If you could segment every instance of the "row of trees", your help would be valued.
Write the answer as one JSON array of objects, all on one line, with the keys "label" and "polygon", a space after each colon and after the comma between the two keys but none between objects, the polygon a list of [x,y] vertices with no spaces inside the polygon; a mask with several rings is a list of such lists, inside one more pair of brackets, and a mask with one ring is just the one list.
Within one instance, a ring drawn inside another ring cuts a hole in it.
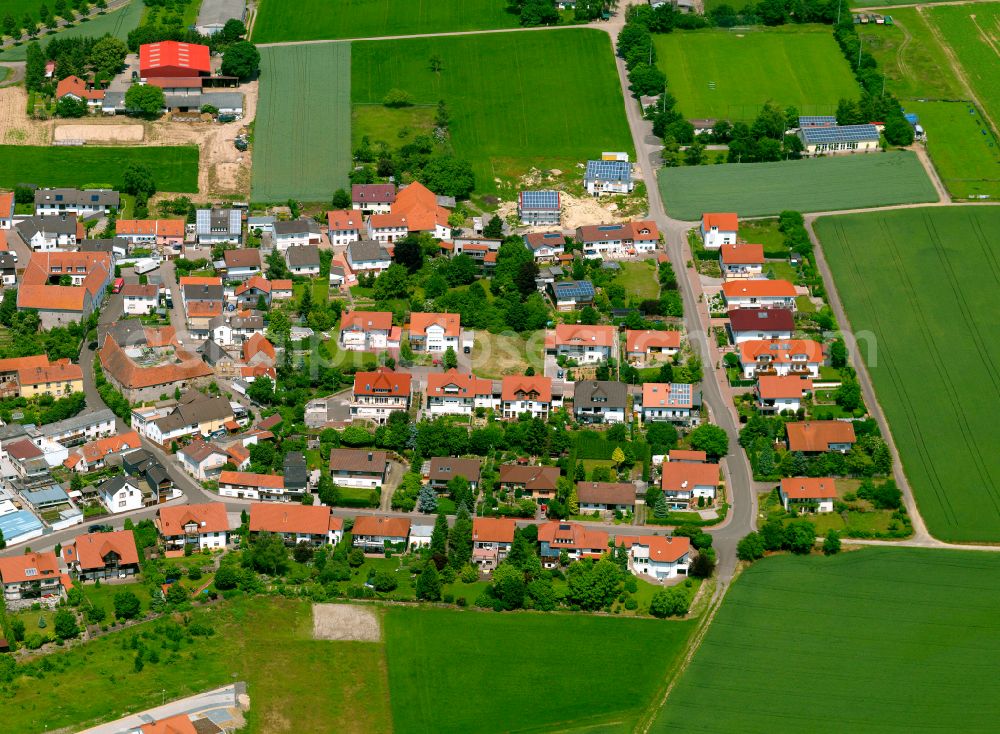
[{"label": "row of trees", "polygon": [[77,17],[91,14],[93,6],[102,12],[107,6],[106,0],[54,0],[52,11],[44,1],[39,6],[36,15],[27,9],[19,20],[10,12],[5,13],[0,24],[4,35],[16,41],[26,34],[32,38],[37,37],[40,27],[51,30],[57,28],[59,18],[71,24]]},{"label": "row of trees", "polygon": [[[108,34],[98,38],[86,36],[54,37],[45,44],[44,48],[36,41],[29,44],[26,50],[25,82],[28,90],[50,94],[54,93],[56,84],[61,80],[70,76],[85,78],[92,74],[98,83],[106,82],[123,68],[128,49],[124,42]],[[45,68],[47,60],[55,61],[55,70],[51,79],[45,78]]]}]

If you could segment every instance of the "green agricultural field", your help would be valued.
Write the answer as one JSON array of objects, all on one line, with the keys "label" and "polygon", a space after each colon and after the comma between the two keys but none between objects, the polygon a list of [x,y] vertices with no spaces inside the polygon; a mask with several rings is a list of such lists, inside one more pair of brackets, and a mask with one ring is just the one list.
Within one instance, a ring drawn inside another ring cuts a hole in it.
[{"label": "green agricultural field", "polygon": [[[695,623],[565,615],[516,614],[391,607],[384,616],[392,711],[397,734],[425,732],[517,731],[521,732],[566,731],[600,726],[601,731],[629,731],[667,679],[684,648]],[[580,695],[586,690],[600,694]]]},{"label": "green agricultural field", "polygon": [[351,160],[351,110],[350,106],[351,48],[347,43],[262,48],[260,96],[255,127],[252,196],[255,201],[284,201],[293,197],[301,201],[327,201],[336,189],[347,186]]},{"label": "green agricultural field", "polygon": [[[362,126],[368,110],[376,111],[389,90],[400,89],[410,93],[417,105],[435,105],[443,99],[449,107],[451,142],[456,154],[474,164],[477,193],[496,192],[498,179],[505,182],[517,179],[532,167],[573,171],[577,164],[606,150],[634,151],[608,34],[592,29],[569,29],[556,31],[495,34],[376,42],[352,43],[351,97]],[[437,53],[444,63],[440,72],[432,71],[427,60]],[[401,145],[397,136],[385,140],[392,148]]]},{"label": "green agricultural field", "polygon": [[369,38],[517,27],[520,17],[508,10],[510,4],[504,0],[440,0],[428,3],[415,3],[408,0],[349,0],[335,5],[326,0],[263,0],[253,31],[253,40],[257,43],[327,39]]},{"label": "green agricultural field", "polygon": [[[110,634],[81,646],[47,656],[53,665],[43,680],[20,676],[0,699],[0,713],[5,731],[27,734],[58,729],[75,731],[174,699],[231,683],[234,675],[247,683],[253,703],[248,714],[248,731],[259,734],[283,731],[328,732],[331,720],[350,721],[344,731],[391,731],[392,724],[388,706],[380,704],[389,697],[383,646],[377,643],[313,641],[311,608],[309,603],[272,598],[240,599],[193,612],[194,619],[213,626],[214,635],[182,639],[177,652],[171,651],[169,642],[154,633],[158,621],[133,630]],[[146,661],[141,672],[135,672],[135,651],[123,645],[142,634],[146,648],[157,653],[160,662]],[[60,705],[50,705],[54,689],[59,691]],[[120,695],[124,685],[129,695]]]},{"label": "green agricultural field", "polygon": [[[49,38],[55,37],[64,38],[80,36],[100,37],[108,33],[123,40],[127,38],[128,33],[139,25],[144,9],[143,0],[134,0],[125,7],[74,25],[55,34],[43,36],[38,39],[43,48]],[[0,53],[0,61],[22,61],[26,59],[27,44],[12,47]],[[48,3],[51,12],[54,4]]]},{"label": "green agricultural field", "polygon": [[775,734],[862,732],[876,734],[921,731],[994,732],[1000,711],[1000,694],[994,684],[994,654],[1000,647],[1000,630],[994,613],[1000,602],[1000,554],[897,548],[872,548],[833,556],[776,556],[755,563],[734,583],[685,674],[681,677],[649,732],[656,734],[675,732]]},{"label": "green agricultural field", "polygon": [[840,98],[856,98],[859,94],[858,86],[832,35],[829,26],[788,25],[777,28],[739,33],[728,30],[705,30],[654,35],[659,65],[668,78],[668,90],[678,99],[678,108],[689,118],[715,118],[735,120],[749,120],[755,117],[764,103],[771,101],[783,107],[796,106],[801,114],[832,114]]},{"label": "green agricultural field", "polygon": [[908,151],[881,154],[861,154],[783,162],[664,168],[660,171],[659,183],[667,211],[673,217],[685,220],[697,220],[704,211],[736,211],[742,216],[762,216],[779,214],[782,209],[806,212],[824,211],[937,201],[937,194],[915,154]]},{"label": "green agricultural field", "polygon": [[885,74],[887,89],[904,102],[915,98],[948,99],[955,100],[967,96],[949,63],[944,51],[927,22],[926,14],[913,8],[901,8],[893,11],[894,26],[868,24],[857,28],[864,50],[872,54]]},{"label": "green agricultural field", "polygon": [[131,163],[145,165],[152,171],[159,191],[178,193],[197,193],[199,153],[197,146],[133,147],[69,146],[14,146],[2,145],[0,149],[0,187],[10,188],[22,182],[48,186],[78,187],[90,183],[108,184],[121,189],[123,171]]},{"label": "green agricultural field", "polygon": [[993,296],[1000,284],[1000,210],[990,207],[946,207],[820,218],[815,226],[850,321],[902,457],[903,466],[929,530],[938,538],[955,542],[1000,541],[1000,435],[995,428],[995,407],[1000,396],[1000,345],[996,340]]},{"label": "green agricultural field", "polygon": [[974,104],[959,102],[929,102],[912,101],[905,104],[906,111],[919,114],[920,123],[927,133],[927,147],[940,177],[952,195],[957,198],[987,197],[1000,200],[1000,146],[990,127]]},{"label": "green agricultural field", "polygon": [[964,72],[981,104],[985,107],[985,113],[992,119],[995,131],[1000,125],[1000,3],[984,3],[969,7],[964,5],[932,8],[925,11],[929,22],[935,26],[962,66]]}]

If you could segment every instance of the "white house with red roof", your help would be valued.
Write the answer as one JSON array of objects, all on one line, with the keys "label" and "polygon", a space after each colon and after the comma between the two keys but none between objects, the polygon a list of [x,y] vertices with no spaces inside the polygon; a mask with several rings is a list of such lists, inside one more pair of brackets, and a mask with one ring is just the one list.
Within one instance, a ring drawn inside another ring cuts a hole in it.
[{"label": "white house with red roof", "polygon": [[381,214],[388,213],[396,199],[396,185],[391,184],[353,184],[351,192],[353,210],[369,214]]},{"label": "white house with red roof", "polygon": [[515,531],[515,521],[510,518],[500,518],[474,517],[473,522],[472,538],[473,542],[473,562],[485,570],[493,569],[506,558],[512,545]]},{"label": "white house with red roof", "polygon": [[327,211],[328,235],[331,245],[346,245],[360,240],[364,226],[363,217],[360,211],[354,210],[349,211],[341,210]]},{"label": "white house with red roof", "polygon": [[8,604],[25,600],[25,603],[42,602],[53,605],[65,597],[67,587],[70,586],[68,577],[60,571],[59,561],[55,554],[51,552],[33,552],[0,558],[0,582],[3,586],[4,601]]},{"label": "white house with red roof", "polygon": [[789,477],[782,479],[778,489],[780,499],[785,510],[790,511],[794,509],[800,512],[812,512],[825,513],[834,511],[834,503],[837,497],[837,493],[834,479],[830,477]]},{"label": "white house with red roof", "polygon": [[744,379],[753,379],[761,375],[795,375],[801,377],[817,378],[824,363],[823,344],[811,340],[795,339],[787,340],[749,340],[739,344],[739,357]]},{"label": "white house with red roof", "polygon": [[585,558],[598,559],[603,554],[609,551],[609,536],[607,532],[591,529],[578,523],[569,522],[549,521],[538,526],[538,539],[542,564],[547,568],[552,568],[558,565],[561,553],[565,553],[571,561]]},{"label": "white house with red roof", "polygon": [[514,419],[524,413],[529,413],[531,417],[546,420],[554,407],[561,406],[562,402],[561,396],[556,400],[553,395],[551,378],[543,376],[533,376],[512,375],[503,377],[501,395],[501,414],[504,419]]},{"label": "white house with red roof", "polygon": [[189,544],[200,550],[225,548],[228,543],[230,526],[225,505],[221,502],[205,503],[159,507],[155,524],[166,547],[183,550]]},{"label": "white house with red roof", "polygon": [[670,509],[685,510],[694,505],[700,497],[714,502],[720,480],[720,466],[715,463],[695,463],[670,461],[662,465],[661,487]]},{"label": "white house with red roof", "polygon": [[410,519],[368,515],[358,515],[355,520],[352,531],[354,547],[360,548],[366,552],[383,553],[387,546],[406,548],[410,532]]},{"label": "white house with red roof", "polygon": [[720,266],[723,278],[727,280],[740,279],[756,279],[763,278],[763,268],[765,260],[763,246],[759,244],[724,244],[719,248],[720,258]]},{"label": "white house with red roof", "polygon": [[779,414],[785,411],[798,411],[805,397],[813,391],[813,381],[809,378],[803,378],[797,375],[759,375],[754,392],[758,409],[762,412]]},{"label": "white house with red roof", "polygon": [[640,365],[655,361],[660,358],[670,358],[679,351],[681,344],[681,332],[674,330],[626,330],[626,357],[630,363]]},{"label": "white house with red roof", "polygon": [[771,280],[763,279],[755,280],[740,279],[726,281],[722,287],[722,291],[727,309],[752,308],[783,308],[794,310],[797,294],[795,286],[790,282],[783,280]]},{"label": "white house with red roof", "polygon": [[396,372],[385,367],[381,367],[372,372],[356,372],[350,408],[352,418],[368,419],[380,424],[387,422],[391,413],[397,411],[407,411],[410,405],[412,376],[408,373]]},{"label": "white house with red roof", "polygon": [[634,574],[648,576],[659,581],[687,575],[690,563],[691,553],[690,539],[684,536],[642,535],[644,536],[624,536],[617,539],[618,543],[624,546],[628,555],[629,570]]},{"label": "white house with red roof", "polygon": [[684,424],[696,423],[700,421],[701,394],[693,385],[682,383],[644,383],[642,387],[641,403],[633,408],[641,414],[643,422],[658,421],[665,421]]},{"label": "white house with red roof", "polygon": [[324,545],[336,545],[343,538],[343,518],[332,515],[330,507],[317,505],[255,503],[250,506],[248,531],[254,535],[263,532],[279,534],[288,546],[303,543],[315,546]]},{"label": "white house with red roof", "polygon": [[379,214],[373,214],[369,217],[367,225],[367,237],[371,240],[381,244],[390,244],[406,237],[409,233],[408,221],[405,215],[398,213],[388,212]]},{"label": "white house with red roof", "polygon": [[59,81],[56,90],[56,99],[60,100],[67,97],[77,101],[82,101],[86,103],[89,110],[101,109],[106,93],[104,89],[94,87],[75,75],[71,75]]},{"label": "white house with red roof", "polygon": [[73,543],[62,547],[62,556],[65,563],[84,581],[99,579],[120,578],[136,575],[139,571],[139,557],[132,530],[123,530],[111,532],[98,532],[77,536]]},{"label": "white house with red roof", "polygon": [[614,224],[590,225],[578,227],[576,231],[576,238],[583,248],[583,254],[585,258],[615,259],[634,256],[655,251],[659,243],[659,232],[656,224],[651,219]]},{"label": "white house with red roof", "polygon": [[[13,192],[0,192],[0,230],[10,230],[13,226],[13,219],[15,208],[15,201]],[[1,241],[5,244],[7,239],[4,237]],[[4,246],[2,249],[8,249]]]},{"label": "white house with red roof", "polygon": [[396,199],[391,208],[392,215],[403,217],[408,233],[426,232],[438,240],[451,239],[452,230],[448,223],[449,211],[438,203],[438,197],[420,182],[415,181],[397,190]]},{"label": "white house with red roof", "polygon": [[743,308],[730,310],[727,314],[729,320],[728,329],[732,342],[736,344],[752,340],[784,340],[791,339],[794,331],[794,314],[788,309],[772,309],[771,308]]},{"label": "white house with red roof", "polygon": [[343,314],[341,322],[340,345],[345,349],[353,351],[372,351],[390,349],[398,349],[402,328],[392,326],[392,312],[351,311]]},{"label": "white house with red roof", "polygon": [[426,411],[433,415],[471,415],[477,407],[496,408],[499,403],[494,397],[492,380],[477,377],[470,373],[461,373],[455,368],[442,373],[434,372],[427,374],[426,397]]},{"label": "white house with red roof", "polygon": [[412,312],[407,327],[411,349],[416,352],[444,352],[450,347],[458,354],[461,332],[460,315],[448,313],[428,313]]},{"label": "white house with red roof", "polygon": [[554,260],[565,252],[566,239],[561,232],[540,232],[525,234],[523,237],[526,247],[531,250],[537,262],[549,262]]},{"label": "white house with red roof", "polygon": [[704,248],[708,250],[716,250],[727,244],[736,244],[738,231],[738,218],[736,213],[704,213],[700,229]]},{"label": "white house with red roof", "polygon": [[300,497],[300,493],[293,494],[286,488],[284,477],[280,475],[264,474],[249,472],[228,471],[222,471],[219,477],[219,495],[225,497],[233,497],[239,499],[251,499],[287,502]]},{"label": "white house with red roof", "polygon": [[614,326],[606,325],[558,324],[555,329],[553,347],[556,356],[563,356],[580,364],[591,364],[608,360],[617,357],[617,330]]}]

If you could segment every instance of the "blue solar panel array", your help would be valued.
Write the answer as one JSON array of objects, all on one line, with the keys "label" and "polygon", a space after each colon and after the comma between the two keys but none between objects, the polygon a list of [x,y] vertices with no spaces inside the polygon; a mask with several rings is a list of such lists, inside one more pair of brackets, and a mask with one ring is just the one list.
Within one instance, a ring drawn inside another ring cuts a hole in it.
[{"label": "blue solar panel array", "polygon": [[585,179],[607,181],[621,181],[626,182],[631,180],[631,164],[625,161],[611,160],[590,160],[587,162]]},{"label": "blue solar panel array", "polygon": [[873,125],[867,124],[865,125],[852,125],[831,127],[803,128],[802,133],[806,144],[827,143],[842,143],[880,140],[877,128]]},{"label": "blue solar panel array", "polygon": [[552,286],[558,300],[573,298],[577,300],[592,299],[595,294],[594,285],[589,281],[584,280],[582,281],[555,282]]},{"label": "blue solar panel array", "polygon": [[798,121],[799,127],[802,128],[813,126],[835,126],[837,121],[835,116],[799,116]]},{"label": "blue solar panel array", "polygon": [[670,390],[667,401],[668,405],[687,405],[691,403],[691,385],[680,383],[670,383]]},{"label": "blue solar panel array", "polygon": [[522,209],[533,210],[544,210],[548,211],[559,210],[559,195],[557,191],[547,190],[542,191],[525,191],[521,192],[521,203]]}]

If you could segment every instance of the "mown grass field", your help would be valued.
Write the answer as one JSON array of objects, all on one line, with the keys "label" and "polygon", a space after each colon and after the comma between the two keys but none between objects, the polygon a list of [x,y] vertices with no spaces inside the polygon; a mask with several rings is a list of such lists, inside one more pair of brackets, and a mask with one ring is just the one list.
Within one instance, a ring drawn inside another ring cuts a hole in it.
[{"label": "mown grass field", "polygon": [[[351,93],[356,119],[376,110],[389,90],[400,89],[410,93],[415,104],[434,105],[443,99],[449,108],[451,142],[456,155],[473,163],[478,193],[497,191],[497,179],[510,182],[533,168],[557,168],[569,173],[578,164],[607,150],[634,151],[608,34],[592,29],[567,30],[352,43]],[[444,63],[441,72],[432,72],[428,60],[437,53]],[[397,136],[384,141],[394,148],[400,144]]]},{"label": "mown grass field", "polygon": [[[334,719],[345,732],[391,731],[391,717],[387,707],[388,685],[382,644],[316,641],[312,639],[311,606],[306,602],[266,598],[237,600],[192,613],[196,619],[208,622],[216,630],[213,635],[183,642],[178,652],[160,648],[161,639],[146,643],[160,654],[160,663],[147,662],[141,672],[134,672],[135,650],[122,648],[121,641],[151,629],[156,622],[107,636],[51,657],[56,666],[42,681],[25,678],[16,680],[10,695],[0,696],[0,710],[4,731],[28,734],[62,728],[75,730],[161,704],[164,697],[167,701],[231,683],[234,675],[247,682],[252,705],[248,715],[248,731],[263,734],[285,731],[326,732]],[[59,705],[52,705],[53,692],[58,691]]]},{"label": "mown grass field", "polygon": [[186,193],[197,193],[199,153],[197,146],[132,147],[66,146],[22,146],[0,145],[0,187],[11,188],[20,183],[31,183],[43,186],[64,187],[78,187],[87,184],[109,184],[115,188],[122,188],[124,169],[131,163],[146,165],[153,173],[158,191]]},{"label": "mown grass field", "polygon": [[972,6],[954,6],[933,8],[926,11],[928,20],[936,27],[959,61],[970,84],[985,109],[986,114],[994,121],[994,128],[1000,125],[1000,55],[1000,3],[985,3]]},{"label": "mown grass field", "polygon": [[409,0],[350,0],[334,4],[326,0],[262,0],[252,39],[257,43],[322,39],[343,39],[437,33],[515,27],[519,25],[519,16],[508,11],[509,4],[504,0],[439,0],[435,2],[416,3]]},{"label": "mown grass field", "polygon": [[616,283],[624,287],[629,296],[644,300],[654,300],[658,298],[660,290],[655,263],[652,259],[634,262],[619,262],[621,269],[616,279]]},{"label": "mown grass field", "polygon": [[996,340],[994,295],[1000,285],[1000,210],[990,207],[950,207],[820,218],[815,225],[855,335],[860,335],[861,355],[866,360],[922,515],[931,533],[946,541],[1000,541],[1000,435],[995,428],[995,407],[1000,396],[1000,347]]},{"label": "mown grass field", "polygon": [[[128,33],[139,25],[145,7],[142,0],[133,0],[128,5],[121,9],[97,16],[83,22],[77,22],[74,26],[59,31],[58,33],[40,37],[39,41],[43,47],[51,37],[67,38],[79,36],[101,37],[106,34],[110,34],[122,40],[126,40]],[[14,46],[0,53],[0,61],[22,61],[26,59],[27,43],[20,46]],[[37,15],[38,6],[42,3],[32,3],[31,12]],[[13,16],[19,20],[23,17],[23,10]],[[48,3],[51,13],[53,10],[53,3]],[[2,6],[6,9],[6,3]]]},{"label": "mown grass field", "polygon": [[261,83],[255,130],[252,187],[252,196],[255,201],[284,201],[293,197],[300,201],[327,201],[336,189],[347,186],[351,160],[351,111],[350,107],[351,61],[351,44],[319,44],[300,46],[263,48],[261,52]]},{"label": "mown grass field", "polygon": [[669,89],[678,101],[678,107],[687,118],[714,118],[736,120],[752,120],[765,102],[771,101],[783,107],[794,104],[801,114],[832,114],[840,98],[856,98],[859,93],[858,87],[827,26],[788,25],[772,29],[738,33],[727,30],[705,30],[654,35],[659,65],[667,76]]},{"label": "mown grass field", "polygon": [[557,614],[499,614],[488,612],[406,608],[390,608],[384,616],[392,710],[396,732],[539,732],[576,730],[600,726],[600,731],[629,731],[665,681],[684,648],[694,623]]},{"label": "mown grass field", "polygon": [[673,217],[685,220],[697,220],[705,211],[736,211],[742,216],[775,215],[786,209],[807,212],[824,211],[937,201],[936,192],[914,152],[903,152],[861,154],[783,162],[664,168],[660,170],[659,181],[667,212]]},{"label": "mown grass field", "polygon": [[523,374],[525,369],[531,365],[539,375],[544,365],[544,334],[540,332],[531,333],[527,337],[511,332],[496,334],[480,329],[476,333],[472,356],[472,369],[477,376],[501,380],[504,375]]},{"label": "mown grass field", "polygon": [[906,111],[919,114],[920,123],[927,133],[927,147],[940,177],[952,195],[957,198],[987,197],[1000,200],[1000,146],[989,125],[972,103],[952,102],[910,101],[905,104]]},{"label": "mown grass field", "polygon": [[914,731],[993,731],[1000,711],[1000,694],[992,684],[994,655],[1000,647],[1000,630],[994,615],[1000,600],[1000,554],[940,550],[872,548],[827,558],[780,556],[756,562],[734,583],[691,664],[671,694],[650,732],[835,733],[852,731],[885,734]]}]

